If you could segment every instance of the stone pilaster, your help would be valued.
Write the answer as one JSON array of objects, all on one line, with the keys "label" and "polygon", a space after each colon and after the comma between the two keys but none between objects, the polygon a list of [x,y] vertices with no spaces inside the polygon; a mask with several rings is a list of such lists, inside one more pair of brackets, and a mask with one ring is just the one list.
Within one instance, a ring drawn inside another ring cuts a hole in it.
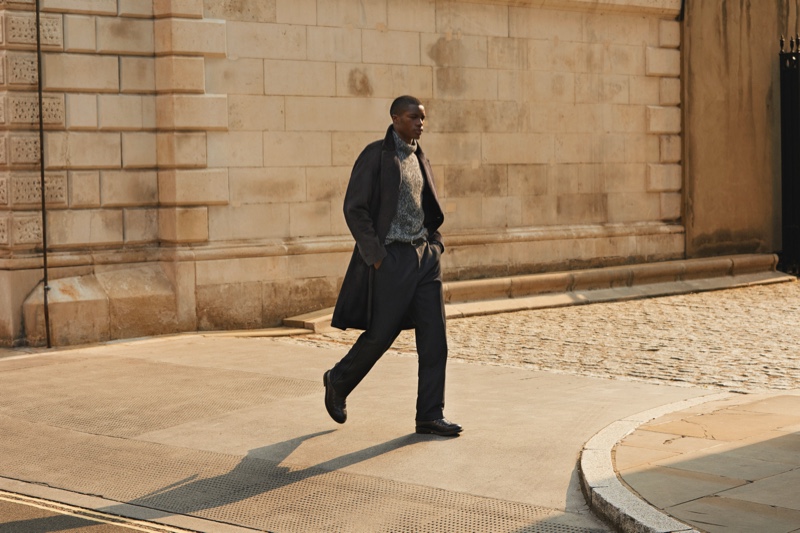
[{"label": "stone pilaster", "polygon": [[179,245],[207,241],[209,235],[208,222],[208,205],[228,204],[228,169],[207,169],[207,132],[212,131],[226,131],[228,127],[228,110],[227,95],[207,94],[205,88],[205,57],[224,57],[226,52],[225,21],[203,20],[204,9],[203,0],[158,0],[154,2],[155,28],[155,65],[157,124],[157,150],[160,211],[159,218],[159,238],[163,242]]}]

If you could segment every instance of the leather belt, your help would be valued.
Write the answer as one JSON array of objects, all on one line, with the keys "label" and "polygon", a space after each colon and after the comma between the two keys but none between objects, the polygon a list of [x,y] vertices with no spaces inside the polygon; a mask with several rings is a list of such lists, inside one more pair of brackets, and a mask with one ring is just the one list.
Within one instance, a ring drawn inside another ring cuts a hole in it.
[{"label": "leather belt", "polygon": [[417,239],[415,239],[407,243],[413,246],[416,247],[420,246],[426,242],[427,242],[427,238],[423,237]]}]

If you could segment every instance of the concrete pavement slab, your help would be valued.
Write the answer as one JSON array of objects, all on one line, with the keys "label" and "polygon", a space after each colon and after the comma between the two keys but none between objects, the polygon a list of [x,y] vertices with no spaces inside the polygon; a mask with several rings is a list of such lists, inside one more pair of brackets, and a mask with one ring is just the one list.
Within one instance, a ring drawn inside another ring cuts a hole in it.
[{"label": "concrete pavement slab", "polygon": [[581,493],[576,465],[581,446],[605,425],[670,402],[709,395],[709,390],[586,377],[453,361],[449,366],[447,416],[466,426],[463,436],[449,439],[415,434],[413,423],[416,383],[416,358],[389,352],[348,400],[349,421],[341,427],[329,419],[322,405],[321,373],[341,357],[344,349],[320,348],[272,338],[236,338],[197,334],[110,344],[0,360],[0,477],[23,481],[25,487],[49,486],[65,496],[101,498],[104,512],[150,511],[146,519],[179,527],[183,519],[209,525],[278,531],[602,531],[606,528],[590,514]]}]

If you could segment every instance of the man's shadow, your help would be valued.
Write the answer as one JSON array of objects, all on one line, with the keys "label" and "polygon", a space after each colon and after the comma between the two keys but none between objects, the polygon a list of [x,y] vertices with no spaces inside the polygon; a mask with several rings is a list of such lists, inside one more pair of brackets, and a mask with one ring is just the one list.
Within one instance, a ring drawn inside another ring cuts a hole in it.
[{"label": "man's shadow", "polygon": [[[230,471],[214,477],[201,478],[196,474],[123,504],[97,509],[98,512],[114,515],[132,517],[131,505],[138,507],[135,518],[142,520],[154,520],[178,514],[186,515],[235,503],[368,460],[404,447],[431,439],[431,437],[414,434],[410,434],[311,466],[297,469],[281,465],[303,442],[336,431],[330,430],[310,434],[252,450]],[[0,532],[51,533],[76,527],[75,521],[65,521],[63,516],[26,520],[0,525]]]}]

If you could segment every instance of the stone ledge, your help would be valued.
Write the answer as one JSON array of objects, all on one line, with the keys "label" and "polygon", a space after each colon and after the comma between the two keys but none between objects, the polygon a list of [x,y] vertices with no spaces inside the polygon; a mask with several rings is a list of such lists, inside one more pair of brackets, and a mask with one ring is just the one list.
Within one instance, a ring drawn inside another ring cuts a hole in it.
[{"label": "stone ledge", "polygon": [[677,17],[681,10],[681,0],[486,0],[491,3],[519,7],[528,7],[558,9],[580,10],[596,12],[621,12],[650,14]]},{"label": "stone ledge", "polygon": [[[503,278],[449,282],[444,285],[447,318],[456,318],[518,311],[665,296],[794,281],[795,277],[776,271],[777,256],[773,254],[752,254],[654,263]],[[329,329],[333,308],[328,308],[284,319],[284,326],[319,332]]]}]

